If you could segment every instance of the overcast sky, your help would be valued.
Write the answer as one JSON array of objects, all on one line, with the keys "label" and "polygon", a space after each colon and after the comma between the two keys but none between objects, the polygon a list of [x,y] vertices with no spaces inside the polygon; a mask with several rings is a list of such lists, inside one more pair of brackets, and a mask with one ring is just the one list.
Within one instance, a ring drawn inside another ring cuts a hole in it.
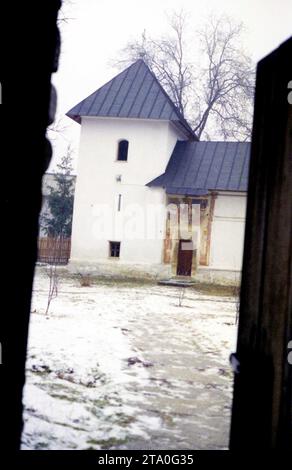
[{"label": "overcast sky", "polygon": [[[244,46],[252,58],[256,62],[269,53],[292,34],[292,0],[139,0],[70,0],[68,5],[64,8],[64,14],[68,18],[68,22],[61,22],[62,48],[58,72],[54,76],[53,81],[58,91],[58,115],[64,115],[69,109],[113,77],[118,71],[111,66],[111,61],[118,56],[119,50],[131,39],[139,38],[144,29],[150,35],[158,36],[167,30],[167,24],[166,13],[174,9],[178,10],[182,8],[188,12],[189,22],[197,30],[211,13],[226,14],[238,21],[242,21],[246,28],[244,40]],[[79,126],[68,119],[67,138],[73,139],[74,145],[78,144]],[[50,168],[53,169],[58,158],[64,149],[61,138],[56,139],[55,159]],[[196,44],[190,44],[190,48],[195,48]]]}]

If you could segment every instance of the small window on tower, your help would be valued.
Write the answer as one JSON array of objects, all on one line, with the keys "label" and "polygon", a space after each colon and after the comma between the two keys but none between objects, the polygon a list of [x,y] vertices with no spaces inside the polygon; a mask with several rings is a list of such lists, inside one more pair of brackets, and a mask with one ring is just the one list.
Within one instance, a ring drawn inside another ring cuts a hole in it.
[{"label": "small window on tower", "polygon": [[120,161],[127,161],[128,157],[128,152],[129,142],[126,140],[120,140],[118,144],[118,151],[117,160]]},{"label": "small window on tower", "polygon": [[110,241],[109,244],[109,253],[110,257],[120,258],[120,242],[116,242]]},{"label": "small window on tower", "polygon": [[118,196],[118,211],[121,211],[121,200],[122,196],[120,193]]}]

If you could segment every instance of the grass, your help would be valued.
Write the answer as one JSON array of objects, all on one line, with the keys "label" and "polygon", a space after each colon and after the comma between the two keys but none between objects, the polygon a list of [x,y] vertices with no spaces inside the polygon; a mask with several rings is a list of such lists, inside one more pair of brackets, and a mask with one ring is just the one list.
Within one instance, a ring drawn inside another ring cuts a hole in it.
[{"label": "grass", "polygon": [[230,286],[202,283],[198,283],[191,287],[190,288],[201,294],[205,295],[209,295],[223,297],[234,297],[238,296],[239,290],[239,288],[235,286]]},{"label": "grass", "polygon": [[[120,275],[112,276],[108,275],[94,274],[94,272],[83,273],[82,276],[85,280],[85,284],[81,287],[87,287],[97,285],[118,285],[124,287],[130,287],[146,285],[156,285],[156,279],[152,278],[137,277],[129,275],[125,276]],[[60,277],[60,280],[68,280],[76,282],[76,286],[80,286],[84,282],[80,282],[80,273],[74,273],[70,272],[67,268],[63,266],[64,267],[58,267],[58,273]],[[36,273],[42,276],[46,276],[46,268],[42,266],[37,266]]]},{"label": "grass", "polygon": [[112,447],[122,445],[126,443],[126,440],[124,439],[118,439],[113,437],[105,440],[93,440],[95,439],[89,440],[87,443],[91,446],[86,450],[93,450],[97,447],[100,447],[102,450],[111,449]]},{"label": "grass", "polygon": [[[129,276],[124,277],[121,275],[112,276],[108,275],[99,275],[92,273],[83,273],[80,279],[80,274],[71,272],[64,266],[59,269],[60,280],[69,280],[75,282],[77,287],[92,287],[100,285],[105,286],[114,286],[126,288],[131,288],[145,286],[157,286],[158,279]],[[201,294],[206,295],[229,297],[231,296],[238,297],[239,293],[239,287],[237,286],[221,285],[205,283],[197,283],[187,288],[192,289]],[[37,269],[41,274],[45,273],[45,268],[38,265]]]},{"label": "grass", "polygon": [[43,382],[38,384],[38,387],[47,392],[51,397],[64,400],[71,402],[78,402],[82,403],[84,401],[84,397],[82,395],[79,390],[75,390],[72,386],[72,388],[60,383]]}]

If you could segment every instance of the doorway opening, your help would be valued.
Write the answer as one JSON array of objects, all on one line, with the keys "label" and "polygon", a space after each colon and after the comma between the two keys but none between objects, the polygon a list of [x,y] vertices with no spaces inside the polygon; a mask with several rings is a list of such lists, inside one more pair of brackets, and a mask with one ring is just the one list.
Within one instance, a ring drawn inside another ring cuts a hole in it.
[{"label": "doorway opening", "polygon": [[194,249],[193,242],[190,240],[186,240],[181,239],[179,242],[178,252],[177,259],[177,273],[175,273],[179,276],[191,276],[192,272],[192,265],[193,253]]}]

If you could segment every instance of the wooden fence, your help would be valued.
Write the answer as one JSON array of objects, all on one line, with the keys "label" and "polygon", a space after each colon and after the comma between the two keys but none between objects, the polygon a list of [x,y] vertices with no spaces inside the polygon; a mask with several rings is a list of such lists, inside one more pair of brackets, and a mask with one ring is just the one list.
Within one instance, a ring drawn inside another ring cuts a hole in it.
[{"label": "wooden fence", "polygon": [[38,262],[53,264],[63,265],[67,264],[70,256],[71,240],[70,238],[58,238],[46,237],[42,237],[38,239]]}]

